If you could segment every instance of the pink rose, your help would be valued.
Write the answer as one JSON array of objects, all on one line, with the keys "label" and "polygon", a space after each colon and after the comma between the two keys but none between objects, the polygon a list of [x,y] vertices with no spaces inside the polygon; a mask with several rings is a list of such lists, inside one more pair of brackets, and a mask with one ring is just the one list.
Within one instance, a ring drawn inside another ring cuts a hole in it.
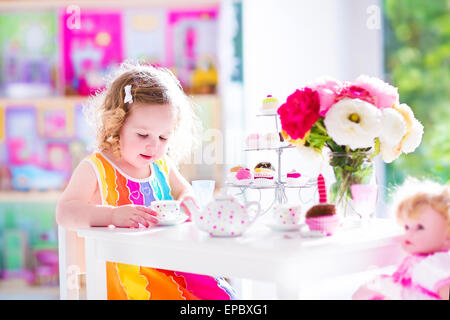
[{"label": "pink rose", "polygon": [[375,97],[372,96],[370,92],[365,89],[355,85],[353,85],[350,83],[346,83],[346,84],[340,91],[337,95],[335,101],[336,99],[336,102],[346,98],[355,99],[359,99],[367,102],[373,105],[375,105],[375,101],[376,101]]},{"label": "pink rose", "polygon": [[306,133],[310,130],[312,126],[319,118],[319,108],[320,110],[319,96],[318,92],[307,87],[306,87],[301,90],[297,90],[287,98],[286,102],[280,106],[277,112],[280,116],[281,124],[284,131],[293,139],[303,139]]},{"label": "pink rose", "polygon": [[375,101],[373,104],[380,109],[386,108],[390,108],[394,105],[399,105],[399,98],[398,89],[383,81],[379,79],[374,77],[370,77],[366,75],[361,75],[354,81],[354,85],[366,90],[374,97]]},{"label": "pink rose", "polygon": [[325,116],[328,110],[335,102],[337,94],[342,86],[341,82],[330,77],[323,77],[316,80],[307,86],[313,90],[317,91],[319,96],[320,108],[320,113],[319,111],[320,116]]}]

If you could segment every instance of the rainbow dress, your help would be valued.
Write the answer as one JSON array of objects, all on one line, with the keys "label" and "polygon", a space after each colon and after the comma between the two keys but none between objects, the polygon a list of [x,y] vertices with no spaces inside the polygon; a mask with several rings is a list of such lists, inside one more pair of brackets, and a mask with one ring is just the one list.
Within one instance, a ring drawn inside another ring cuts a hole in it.
[{"label": "rainbow dress", "polygon": [[[108,300],[196,300],[204,299],[211,300],[229,300],[235,297],[234,291],[224,279],[208,276],[132,265],[120,263],[106,262],[107,284],[107,294]],[[173,199],[170,193],[171,189],[168,183],[168,169],[166,157],[151,164],[151,176],[143,179],[135,179],[128,176],[117,167],[102,153],[94,153],[85,159],[93,166],[97,176],[103,205],[119,206],[132,204],[149,206],[153,200],[168,200]]]}]

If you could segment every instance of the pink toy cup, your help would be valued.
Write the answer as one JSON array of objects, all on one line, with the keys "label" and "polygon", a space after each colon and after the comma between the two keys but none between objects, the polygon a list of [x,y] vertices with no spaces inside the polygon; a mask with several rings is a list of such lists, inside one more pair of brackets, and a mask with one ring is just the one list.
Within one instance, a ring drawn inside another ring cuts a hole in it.
[{"label": "pink toy cup", "polygon": [[308,226],[311,231],[320,231],[324,233],[328,236],[332,235],[335,231],[339,225],[340,220],[338,216],[336,215],[332,215],[330,216],[310,217],[305,219],[305,222]]}]

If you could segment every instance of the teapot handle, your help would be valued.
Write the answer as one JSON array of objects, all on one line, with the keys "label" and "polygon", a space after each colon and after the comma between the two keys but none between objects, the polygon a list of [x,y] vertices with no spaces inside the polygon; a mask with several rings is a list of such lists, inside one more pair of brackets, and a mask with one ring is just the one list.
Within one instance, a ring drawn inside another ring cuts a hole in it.
[{"label": "teapot handle", "polygon": [[252,218],[251,223],[253,223],[255,221],[258,216],[260,216],[261,212],[261,208],[259,202],[255,201],[250,201],[252,202],[247,202],[244,206],[247,210],[249,206],[256,205],[258,209],[257,208],[257,212],[256,215]]}]

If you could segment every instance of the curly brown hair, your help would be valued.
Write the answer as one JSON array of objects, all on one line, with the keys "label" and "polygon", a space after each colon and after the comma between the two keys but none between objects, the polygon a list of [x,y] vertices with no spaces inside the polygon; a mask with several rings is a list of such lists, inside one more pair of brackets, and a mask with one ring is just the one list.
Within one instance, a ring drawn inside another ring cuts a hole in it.
[{"label": "curly brown hair", "polygon": [[[194,104],[185,94],[178,80],[170,70],[132,62],[125,62],[107,79],[106,88],[90,98],[84,106],[84,110],[87,117],[96,130],[97,136],[97,148],[101,151],[108,150],[120,158],[120,131],[131,111],[134,103],[139,104],[147,104],[170,105],[176,112],[176,123],[173,137],[170,139],[168,155],[176,162],[180,161],[190,154],[198,144],[198,137],[201,125],[194,111]],[[131,85],[132,103],[124,103],[126,85]]]}]

